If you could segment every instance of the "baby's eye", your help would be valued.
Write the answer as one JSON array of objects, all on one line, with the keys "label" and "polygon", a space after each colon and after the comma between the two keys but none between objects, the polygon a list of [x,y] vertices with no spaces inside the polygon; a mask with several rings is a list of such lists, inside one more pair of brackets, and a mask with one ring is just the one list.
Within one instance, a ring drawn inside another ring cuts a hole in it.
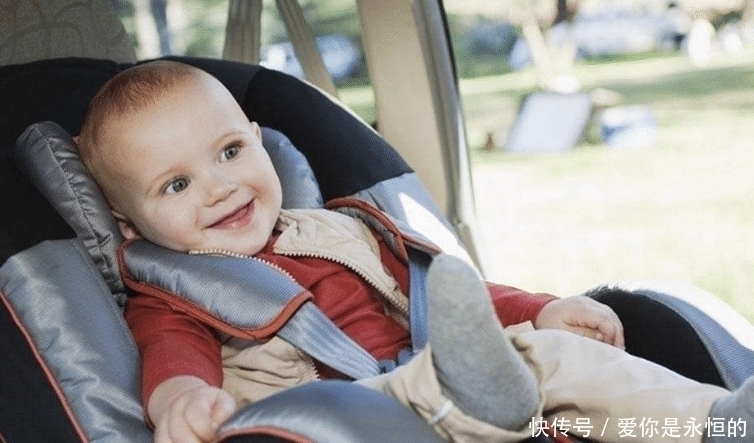
[{"label": "baby's eye", "polygon": [[167,184],[165,191],[166,194],[176,194],[186,189],[189,184],[188,179],[184,178],[176,178]]},{"label": "baby's eye", "polygon": [[221,161],[227,161],[237,156],[240,150],[240,146],[235,143],[224,148],[221,153]]}]

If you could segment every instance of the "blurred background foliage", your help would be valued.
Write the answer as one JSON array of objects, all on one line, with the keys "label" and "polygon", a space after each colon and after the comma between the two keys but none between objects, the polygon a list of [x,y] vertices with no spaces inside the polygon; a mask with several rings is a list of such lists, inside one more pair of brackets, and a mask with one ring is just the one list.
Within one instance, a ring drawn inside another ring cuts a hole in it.
[{"label": "blurred background foliage", "polygon": [[[561,21],[573,21],[575,16],[595,16],[601,14],[657,15],[667,10],[672,3],[690,17],[706,19],[717,29],[751,16],[754,11],[754,0],[489,0],[445,0],[445,5],[460,77],[474,77],[511,71],[506,58],[524,22],[532,17],[544,30]],[[220,55],[223,42],[228,0],[111,0],[133,38],[141,58],[156,57],[167,53],[216,57]],[[301,0],[313,32],[318,35],[343,34],[357,41],[360,37],[360,26],[356,17],[354,0]],[[287,34],[273,1],[265,1],[263,16],[263,43],[268,44],[287,41]],[[155,28],[163,28],[159,33]]]}]

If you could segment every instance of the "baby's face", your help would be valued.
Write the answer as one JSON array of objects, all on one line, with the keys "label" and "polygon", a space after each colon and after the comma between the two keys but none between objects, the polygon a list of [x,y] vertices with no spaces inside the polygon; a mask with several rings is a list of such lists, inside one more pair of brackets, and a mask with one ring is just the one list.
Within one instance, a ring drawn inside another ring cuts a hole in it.
[{"label": "baby's face", "polygon": [[242,254],[255,254],[265,245],[273,229],[281,207],[281,187],[269,157],[262,147],[259,125],[250,122],[230,94],[214,79],[202,78],[183,85],[175,92],[159,97],[156,102],[137,112],[132,112],[106,125],[103,140],[112,154],[103,160],[108,181],[108,197],[125,238],[141,237],[171,249],[187,252],[193,250],[218,250]]}]

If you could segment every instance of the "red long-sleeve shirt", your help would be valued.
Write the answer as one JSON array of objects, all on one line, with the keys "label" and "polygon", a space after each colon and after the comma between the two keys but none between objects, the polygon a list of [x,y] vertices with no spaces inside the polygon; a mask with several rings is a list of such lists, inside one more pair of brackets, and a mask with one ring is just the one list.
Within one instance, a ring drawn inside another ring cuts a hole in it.
[{"label": "red long-sleeve shirt", "polygon": [[[361,277],[344,266],[325,259],[305,257],[288,257],[272,253],[273,239],[257,256],[286,270],[304,288],[312,293],[314,302],[339,328],[377,359],[396,359],[399,350],[410,347],[409,331],[385,314],[382,302],[372,295],[372,289]],[[221,344],[215,333],[200,321],[176,310],[162,300],[145,295],[137,295],[129,300],[126,312],[126,319],[136,340],[142,359],[143,400],[146,405],[154,389],[165,380],[178,375],[193,375],[201,378],[211,385],[220,386],[222,382]],[[557,298],[547,294],[534,294],[503,285],[488,284],[491,299],[501,323],[506,326],[534,319],[545,304]],[[383,263],[397,281],[404,293],[408,293],[408,267],[379,239]],[[324,378],[338,377],[337,373],[319,364],[319,373]]]}]

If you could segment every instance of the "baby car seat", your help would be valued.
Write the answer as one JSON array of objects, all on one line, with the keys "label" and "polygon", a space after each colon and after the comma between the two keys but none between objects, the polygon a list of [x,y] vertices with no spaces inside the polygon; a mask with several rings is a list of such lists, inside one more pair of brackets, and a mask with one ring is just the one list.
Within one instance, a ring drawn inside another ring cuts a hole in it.
[{"label": "baby car seat", "polygon": [[[76,133],[88,101],[105,79],[129,65],[97,60],[58,59],[0,68],[3,88],[16,81],[45,78],[44,84],[62,81],[68,113],[78,115],[78,122],[66,128],[50,122],[32,125],[19,139],[15,154],[4,148],[2,166],[3,200],[2,231],[3,265],[0,271],[3,304],[2,331],[4,355],[14,356],[2,363],[3,404],[15,405],[0,412],[0,430],[7,441],[151,441],[151,433],[145,425],[139,399],[138,355],[122,318],[124,291],[114,256],[120,237],[97,189],[84,170],[71,143],[69,133]],[[290,119],[286,127],[320,128],[325,131],[310,137],[314,161],[338,171],[351,171],[361,180],[380,182],[388,175],[404,175],[408,168],[371,129],[308,86],[294,78],[258,67],[213,60],[182,59],[202,67],[222,79],[252,117],[263,125],[264,142],[283,181],[286,208],[322,206],[320,187],[338,196],[353,192],[354,180],[317,180],[305,159],[280,132],[270,129],[275,119]],[[349,441],[440,441],[430,427],[407,409],[388,397],[350,383],[324,382],[293,389],[244,409],[224,426],[223,441],[270,441],[271,437],[284,441]],[[354,160],[357,155],[323,154],[327,145],[338,145],[336,130],[349,134],[345,146],[370,146],[368,164],[380,166],[374,171]],[[32,91],[29,103],[49,100]],[[287,117],[279,110],[298,109],[297,113]],[[82,85],[87,94],[78,96],[70,91],[80,91]],[[64,122],[66,118],[44,117]],[[306,112],[302,103],[315,110]],[[279,97],[263,97],[271,92]],[[262,114],[273,116],[269,121]]]},{"label": "baby car seat", "polygon": [[[96,190],[90,185],[71,145],[69,134],[78,134],[88,102],[107,79],[134,62],[130,59],[114,61],[92,55],[20,62],[0,68],[0,129],[0,354],[0,442],[148,442],[152,439],[140,405],[138,355],[121,313],[125,293],[114,258],[120,237]],[[317,90],[292,77],[260,67],[218,60],[178,58],[208,71],[226,84],[250,118],[265,127],[264,140],[283,181],[286,207],[317,206],[333,198],[352,195],[367,200],[451,250],[463,251],[446,221],[406,163],[375,131]],[[713,297],[694,288],[665,288],[652,285],[618,283],[595,288],[587,294],[611,305],[624,321],[629,351],[658,361],[697,379],[733,388],[754,371],[752,326]],[[243,409],[223,426],[221,441],[370,442],[404,441],[429,442],[440,441],[427,424],[390,398],[349,383],[322,382],[291,389]]]},{"label": "baby car seat", "polygon": [[[144,423],[138,395],[138,356],[121,315],[124,291],[114,258],[118,242],[117,229],[79,162],[68,133],[77,133],[88,100],[104,81],[126,65],[102,60],[58,59],[0,68],[0,92],[25,96],[14,109],[4,109],[3,118],[15,132],[4,134],[0,181],[3,190],[0,216],[1,341],[4,358],[0,366],[0,390],[4,407],[0,413],[0,430],[7,441],[150,441],[151,435]],[[408,167],[373,130],[313,88],[289,76],[259,67],[215,60],[181,58],[219,77],[230,89],[251,118],[264,126],[264,140],[284,183],[288,207],[320,206],[323,200],[351,194],[370,201],[398,218],[414,223],[443,227],[445,223]],[[715,299],[693,287],[671,291],[638,285],[616,284],[596,288],[589,294],[613,306],[625,322],[629,349],[703,381],[734,387],[752,371],[752,352],[725,329],[736,324],[751,338],[751,326],[722,304],[711,309],[706,305]],[[337,434],[339,441],[437,441],[435,434],[411,412],[386,397],[351,384],[322,382],[293,389],[246,408],[225,426],[227,438],[278,439],[285,441],[327,441]],[[65,103],[66,115],[56,115],[44,110],[46,102]],[[38,119],[62,121],[68,128],[51,123],[34,124],[24,132],[23,128]],[[58,85],[54,96],[49,88],[22,87],[25,83]],[[409,217],[405,211],[422,210],[422,217]],[[14,156],[11,152],[14,138],[21,133]],[[689,295],[704,303],[690,304]],[[293,144],[278,131],[286,132]]]}]

